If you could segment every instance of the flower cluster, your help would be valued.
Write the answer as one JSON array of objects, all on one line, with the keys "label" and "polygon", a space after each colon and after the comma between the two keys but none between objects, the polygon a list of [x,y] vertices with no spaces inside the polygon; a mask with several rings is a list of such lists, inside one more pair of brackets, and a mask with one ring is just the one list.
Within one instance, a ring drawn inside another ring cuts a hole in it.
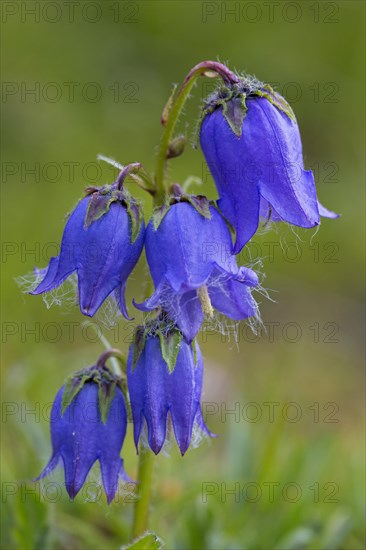
[{"label": "flower cluster", "polygon": [[[92,317],[108,297],[113,295],[122,314],[129,320],[125,299],[126,283],[144,248],[154,288],[152,294],[141,303],[134,302],[137,309],[146,313],[143,324],[136,329],[126,364],[125,373],[132,415],[136,450],[145,443],[156,455],[161,451],[171,425],[182,456],[190,446],[194,430],[212,436],[203,419],[201,408],[203,360],[196,338],[205,320],[219,314],[237,321],[258,316],[258,307],[251,292],[260,286],[257,274],[248,267],[238,265],[237,255],[256,232],[261,218],[308,228],[320,224],[320,216],[338,217],[318,203],[313,173],[304,169],[300,133],[294,114],[286,101],[269,86],[253,78],[236,76],[219,63],[205,62],[194,68],[164,110],[162,121],[168,133],[175,125],[168,120],[193,77],[212,69],[223,78],[223,84],[205,102],[201,116],[200,142],[219,195],[217,203],[205,196],[188,194],[176,183],[167,185],[163,182],[167,160],[184,152],[184,138],[164,138],[158,157],[160,163],[154,181],[137,162],[123,168],[116,182],[99,188],[90,187],[67,221],[58,257],[52,258],[47,269],[38,271],[41,280],[32,293],[39,294],[49,292],[60,285],[75,271],[78,278],[78,298],[82,314]],[[48,474],[62,458],[67,489],[73,498],[80,489],[93,463],[99,459],[108,503],[114,498],[119,479],[126,479],[120,454],[126,430],[126,387],[99,361],[97,366],[77,373],[58,393],[52,411],[52,457],[42,476]],[[130,177],[153,196],[154,203],[152,216],[145,229],[142,207],[126,189],[125,180]],[[97,409],[93,422],[84,413],[90,405]]]}]

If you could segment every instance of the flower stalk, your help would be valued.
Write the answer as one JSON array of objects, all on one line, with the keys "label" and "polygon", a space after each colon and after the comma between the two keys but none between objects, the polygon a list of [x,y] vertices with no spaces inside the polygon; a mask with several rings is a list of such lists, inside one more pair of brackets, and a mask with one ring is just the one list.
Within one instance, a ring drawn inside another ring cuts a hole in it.
[{"label": "flower stalk", "polygon": [[164,131],[160,143],[157,158],[157,162],[155,179],[156,191],[154,201],[157,206],[163,205],[167,190],[165,181],[166,166],[169,155],[170,144],[173,137],[174,130],[185,103],[198,77],[203,76],[213,77],[220,76],[227,83],[235,83],[239,81],[238,77],[224,65],[218,62],[210,61],[203,61],[191,69],[185,78],[178,90],[173,96],[171,105],[164,109],[161,121],[164,127]]},{"label": "flower stalk", "polygon": [[139,452],[138,475],[139,488],[138,499],[134,506],[134,514],[132,532],[132,539],[139,537],[147,530],[149,516],[153,474],[154,470],[155,456],[152,451],[141,447]]}]

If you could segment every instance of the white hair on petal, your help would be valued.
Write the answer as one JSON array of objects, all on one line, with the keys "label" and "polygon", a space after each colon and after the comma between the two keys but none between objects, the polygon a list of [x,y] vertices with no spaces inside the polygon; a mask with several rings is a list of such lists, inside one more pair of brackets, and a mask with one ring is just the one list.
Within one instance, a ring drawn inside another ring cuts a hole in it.
[{"label": "white hair on petal", "polygon": [[[68,310],[79,302],[78,301],[77,278],[76,273],[73,273],[58,287],[48,292],[42,293],[42,298],[48,310],[54,305],[61,306]],[[45,275],[45,270],[34,269],[35,270],[24,275],[16,277],[15,281],[23,294],[27,294],[35,290],[36,288],[43,279]]]},{"label": "white hair on petal", "polygon": [[291,224],[288,225],[293,235],[295,236],[296,240],[299,240],[301,242],[305,242],[301,237],[299,231],[298,233],[299,228]]},{"label": "white hair on petal", "polygon": [[105,329],[109,330],[113,328],[118,324],[122,317],[122,314],[120,310],[116,300],[112,292],[102,304],[95,315],[96,321],[102,325]]},{"label": "white hair on petal", "polygon": [[[215,310],[213,315],[205,315],[204,331],[217,332],[226,338],[235,345],[238,345],[239,322],[229,318]],[[181,312],[181,296],[174,292],[167,283],[160,296],[160,306],[161,310],[169,311],[170,319],[167,319],[166,330],[167,332],[175,327]],[[230,299],[230,294],[225,284],[230,277],[227,273],[220,273],[208,280],[208,288],[218,288]],[[244,320],[249,327],[257,335],[263,325],[258,304],[254,301],[254,315]],[[144,321],[148,335],[155,335],[155,324],[150,322],[156,317],[157,310],[145,314]],[[268,299],[274,301],[269,295],[268,291],[260,282],[257,287],[250,289],[250,293],[257,292]],[[197,293],[193,293],[191,300],[199,300]]]},{"label": "white hair on petal", "polygon": [[275,231],[273,232],[278,233],[278,228],[276,222],[273,222],[273,221],[270,217],[265,219],[262,223],[259,223],[258,228],[256,234],[259,236],[265,235],[270,232]]},{"label": "white hair on petal", "polygon": [[14,278],[15,283],[16,283],[20,290],[23,294],[27,294],[33,291],[37,287],[44,277],[44,271],[36,269],[23,275],[18,276]]},{"label": "white hair on petal", "polygon": [[313,233],[310,238],[310,242],[311,246],[313,244],[313,240],[316,236],[318,232],[320,229],[320,222],[318,225],[314,227],[314,229]]},{"label": "white hair on petal", "polygon": [[49,292],[42,293],[42,298],[48,310],[55,305],[64,308],[65,310],[69,310],[73,307],[77,305],[78,301],[78,297],[77,276],[75,272],[74,272],[58,287],[54,289]]},{"label": "white hair on petal", "polygon": [[[58,306],[68,311],[78,305],[78,279],[75,271],[58,287],[48,292],[42,293],[42,298],[48,310],[53,306]],[[103,303],[98,310],[94,317],[97,322],[106,329],[110,329],[116,326],[122,317],[119,307],[112,292]],[[40,283],[43,279],[46,271],[37,269],[24,275],[16,277],[15,281],[23,294],[27,294],[33,291]]]},{"label": "white hair on petal", "polygon": [[195,420],[192,431],[191,441],[190,444],[190,448],[196,449],[197,448],[204,442],[210,442],[211,439],[207,432],[203,430],[197,422],[196,420]]}]

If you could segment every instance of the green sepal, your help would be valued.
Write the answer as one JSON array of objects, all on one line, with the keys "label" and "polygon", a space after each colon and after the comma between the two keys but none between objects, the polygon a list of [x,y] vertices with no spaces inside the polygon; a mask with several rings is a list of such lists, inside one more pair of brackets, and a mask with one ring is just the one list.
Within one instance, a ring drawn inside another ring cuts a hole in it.
[{"label": "green sepal", "polygon": [[244,93],[239,96],[234,98],[229,101],[223,103],[223,114],[231,129],[237,137],[241,138],[242,132],[242,127],[243,121],[245,117],[247,109],[245,101],[246,97]]},{"label": "green sepal", "polygon": [[161,120],[162,125],[165,126],[167,120],[174,102],[175,94],[177,89],[177,85],[176,83],[173,87],[171,94],[168,99],[163,109]]},{"label": "green sepal", "polygon": [[133,541],[131,544],[121,547],[121,550],[160,550],[164,547],[164,543],[155,533],[147,532],[139,538]]},{"label": "green sepal", "polygon": [[179,156],[184,152],[185,146],[187,141],[185,136],[184,135],[180,135],[176,137],[170,142],[169,147],[166,158],[169,159],[175,158]]},{"label": "green sepal", "polygon": [[175,367],[178,355],[180,349],[180,345],[182,338],[182,333],[178,330],[175,329],[165,334],[159,331],[158,333],[160,341],[160,345],[162,356],[166,363],[168,367],[169,373],[173,372]]},{"label": "green sepal", "polygon": [[288,116],[292,120],[296,123],[296,117],[291,107],[285,99],[273,89],[270,85],[260,81],[253,76],[244,74],[240,76],[240,81],[230,86],[219,84],[215,91],[205,100],[198,122],[197,129],[198,134],[203,120],[206,115],[210,114],[216,109],[221,107],[224,116],[233,132],[239,137],[241,137],[243,121],[245,117],[247,109],[246,104],[246,98],[255,96],[264,97],[278,109]]},{"label": "green sepal", "polygon": [[69,376],[65,381],[64,389],[62,397],[62,408],[61,415],[63,415],[65,411],[70,404],[80,391],[84,385],[90,378],[90,368],[88,368],[80,371]]},{"label": "green sepal", "polygon": [[292,120],[296,123],[296,118],[294,113],[289,103],[268,84],[267,84],[261,89],[257,90],[253,92],[254,94],[267,99],[271,103],[278,109],[284,113]]},{"label": "green sepal", "polygon": [[[152,222],[155,230],[157,230],[160,224],[171,207],[171,206],[180,202],[188,202],[195,208],[197,212],[207,219],[211,219],[210,207],[213,203],[205,195],[191,195],[183,192],[178,184],[174,184],[171,190],[172,194],[168,200],[162,205],[154,208],[152,215]],[[178,187],[180,191],[176,191]]]},{"label": "green sepal", "polygon": [[111,405],[116,393],[116,387],[118,386],[122,391],[127,403],[124,383],[124,379],[113,374],[105,365],[101,368],[93,367],[91,371],[92,380],[98,384],[98,401],[101,420],[104,425],[107,421]]},{"label": "green sepal", "polygon": [[139,326],[135,331],[134,340],[134,344],[132,358],[132,371],[134,371],[143,351],[145,346],[146,339],[146,335],[145,328],[141,326]]},{"label": "green sepal", "polygon": [[132,414],[131,404],[129,398],[128,390],[127,379],[126,377],[118,379],[117,384],[116,384],[122,392],[123,396],[124,396],[127,413],[128,422],[132,422],[133,419]]},{"label": "green sepal", "polygon": [[147,322],[147,324],[143,326],[138,326],[135,331],[134,338],[134,343],[132,355],[132,371],[134,371],[143,351],[145,347],[147,337],[159,337],[160,348],[162,357],[166,363],[170,374],[174,371],[183,336],[180,330],[175,326],[172,328],[164,318],[158,317]]},{"label": "green sepal", "polygon": [[101,420],[103,424],[106,424],[110,410],[111,404],[116,394],[116,390],[117,380],[107,380],[101,376],[100,379],[96,379],[99,387],[98,390],[98,400]]},{"label": "green sepal", "polygon": [[181,199],[182,201],[189,202],[196,210],[199,213],[204,217],[211,220],[211,214],[210,209],[211,201],[206,197],[202,195],[196,195],[198,196],[190,195],[183,195]]},{"label": "green sepal", "polygon": [[157,230],[160,224],[165,216],[168,212],[170,208],[171,205],[167,202],[162,205],[155,208],[154,209],[152,215],[152,222],[155,230]]},{"label": "green sepal", "polygon": [[86,192],[90,197],[88,206],[84,222],[84,228],[86,229],[95,221],[101,218],[104,214],[108,212],[111,203],[118,200],[118,195],[112,191],[112,186],[108,186],[110,189],[101,188],[97,191],[91,191],[92,188],[87,188]]},{"label": "green sepal", "polygon": [[102,369],[95,365],[84,369],[68,377],[66,381],[62,398],[62,416],[66,409],[81,390],[86,382],[93,382],[98,384],[98,402],[101,420],[105,424],[107,421],[111,404],[115,396],[117,386],[121,389],[127,403],[126,395],[127,395],[125,382],[122,378],[115,375],[104,365]]},{"label": "green sepal", "polygon": [[131,224],[131,237],[132,243],[135,241],[140,233],[143,220],[143,213],[137,200],[125,189],[118,189],[115,184],[113,185],[107,185],[100,188],[92,187],[88,187],[85,191],[86,195],[90,197],[88,206],[84,222],[84,228],[86,229],[95,221],[99,219],[108,212],[111,204],[118,201],[126,208],[130,218]]},{"label": "green sepal", "polygon": [[143,221],[143,213],[141,208],[137,201],[130,195],[126,195],[126,190],[123,195],[125,195],[123,201],[125,203],[131,222],[131,234],[132,244],[136,240],[140,233]]}]

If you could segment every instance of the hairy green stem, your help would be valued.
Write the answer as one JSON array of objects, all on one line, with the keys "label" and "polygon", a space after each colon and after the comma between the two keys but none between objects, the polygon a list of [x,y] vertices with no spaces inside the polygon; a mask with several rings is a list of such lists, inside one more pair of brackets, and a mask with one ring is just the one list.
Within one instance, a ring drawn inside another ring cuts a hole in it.
[{"label": "hairy green stem", "polygon": [[142,535],[148,528],[148,522],[150,505],[150,501],[152,489],[152,481],[154,468],[155,456],[151,450],[147,449],[141,448],[139,454],[138,476],[139,488],[138,500],[136,501],[134,509],[134,514],[132,534],[133,539],[134,539]]},{"label": "hairy green stem", "polygon": [[155,178],[156,192],[154,199],[156,205],[161,205],[164,201],[164,197],[166,193],[165,176],[167,159],[171,140],[173,136],[174,130],[185,103],[198,77],[203,75],[210,76],[219,75],[227,83],[233,83],[238,82],[239,78],[225,66],[220,63],[212,61],[204,61],[192,68],[186,77],[173,98],[170,108],[164,109],[162,120],[164,130],[158,150],[156,172]]}]

